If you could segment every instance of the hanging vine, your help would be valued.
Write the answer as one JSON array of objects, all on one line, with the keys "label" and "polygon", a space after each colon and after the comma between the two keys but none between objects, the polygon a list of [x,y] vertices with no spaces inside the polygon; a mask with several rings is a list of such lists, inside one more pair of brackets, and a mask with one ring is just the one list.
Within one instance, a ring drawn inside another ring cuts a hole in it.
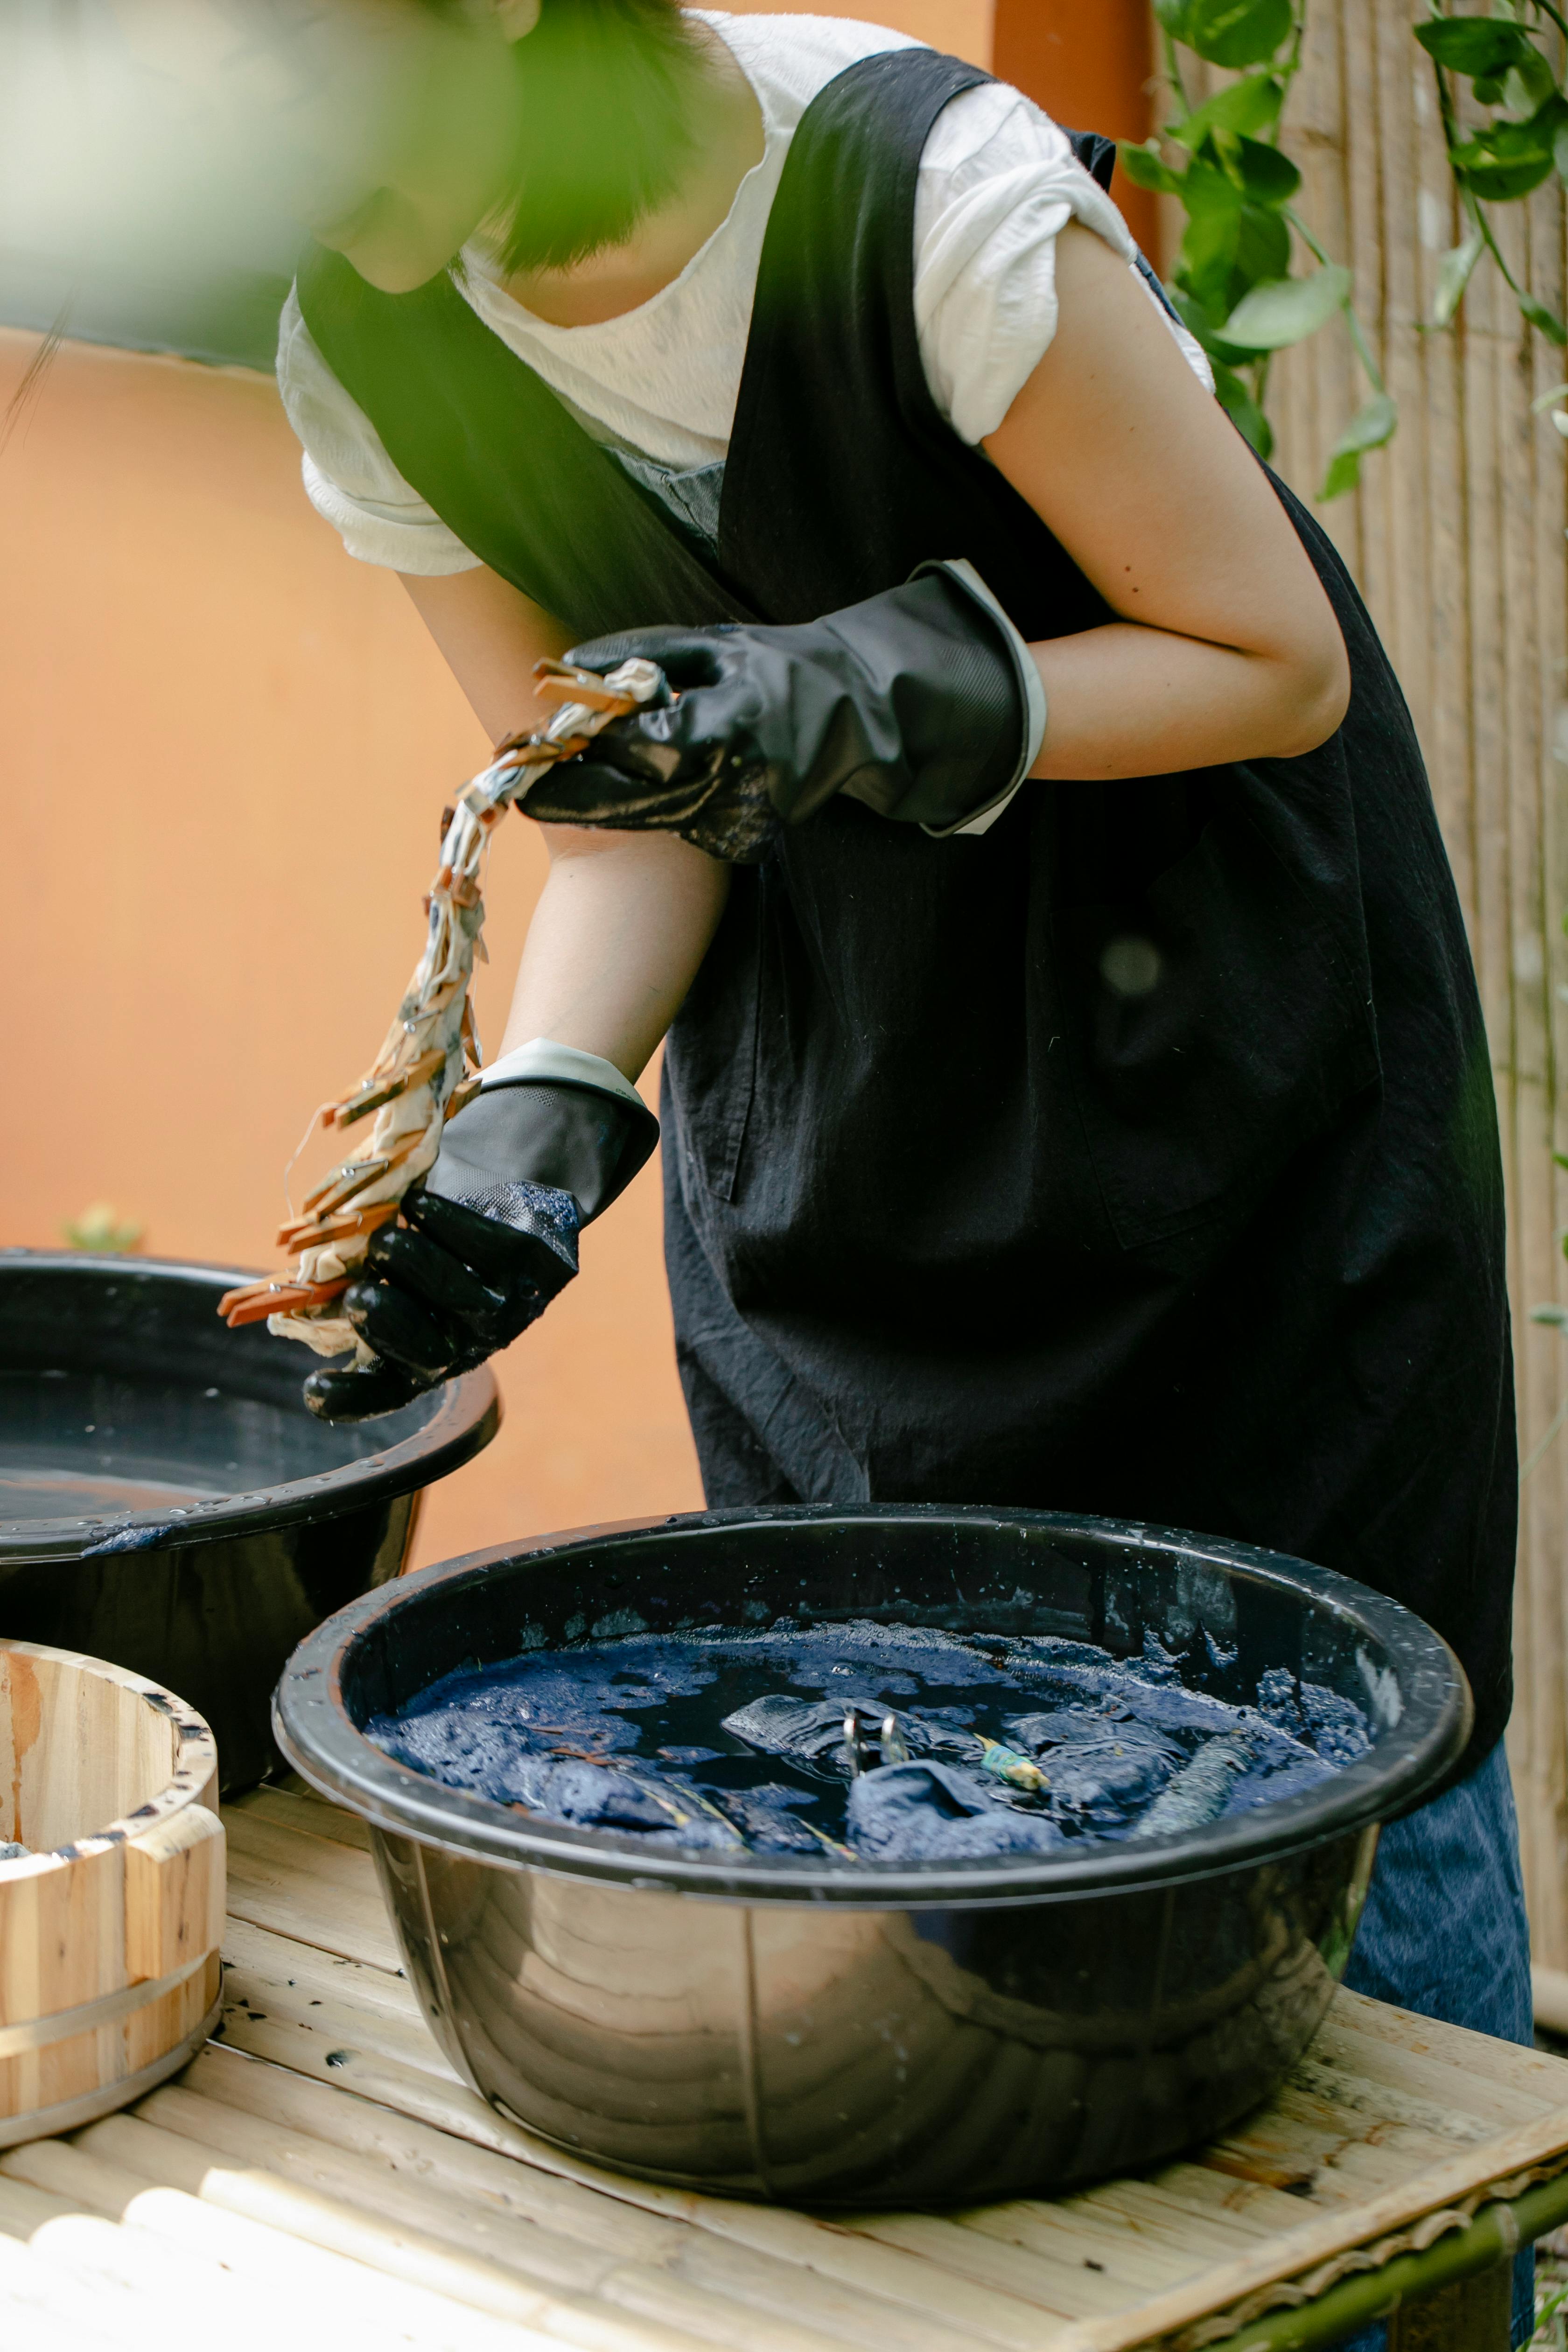
[{"label": "hanging vine", "polygon": [[[1267,458],[1274,443],[1265,407],[1272,357],[1343,315],[1367,394],[1336,441],[1317,498],[1326,502],[1356,487],[1363,457],[1393,438],[1399,417],[1354,306],[1352,272],[1327,254],[1295,206],[1301,175],[1279,144],[1291,84],[1301,68],[1307,0],[1154,0],[1173,116],[1148,142],[1121,146],[1121,166],[1137,185],[1177,199],[1185,220],[1171,276],[1171,298],[1214,366],[1217,395],[1252,445]],[[1452,326],[1477,264],[1487,255],[1501,273],[1527,325],[1560,347],[1568,343],[1563,320],[1516,279],[1497,240],[1488,208],[1525,199],[1552,173],[1568,182],[1568,97],[1563,79],[1568,18],[1547,0],[1499,0],[1489,15],[1457,15],[1442,5],[1414,32],[1435,72],[1445,143],[1466,234],[1440,261],[1430,330]],[[1184,52],[1236,75],[1200,103],[1191,101]],[[1568,394],[1562,383],[1535,404],[1546,407]],[[1568,410],[1553,409],[1554,423],[1568,436]]]},{"label": "hanging vine", "polygon": [[[1369,394],[1337,441],[1319,498],[1331,499],[1355,486],[1363,457],[1392,437],[1398,415],[1353,307],[1352,272],[1330,258],[1295,209],[1301,174],[1279,144],[1289,87],[1300,70],[1305,12],[1301,0],[1154,0],[1164,55],[1166,87],[1178,110],[1154,140],[1121,148],[1122,167],[1136,184],[1176,198],[1186,218],[1170,283],[1173,300],[1214,367],[1217,396],[1255,448],[1267,458],[1274,443],[1264,404],[1274,353],[1304,340],[1342,313],[1346,317]],[[1238,75],[1198,104],[1190,100],[1183,50]],[[1316,267],[1292,274],[1295,244],[1299,242]]]}]

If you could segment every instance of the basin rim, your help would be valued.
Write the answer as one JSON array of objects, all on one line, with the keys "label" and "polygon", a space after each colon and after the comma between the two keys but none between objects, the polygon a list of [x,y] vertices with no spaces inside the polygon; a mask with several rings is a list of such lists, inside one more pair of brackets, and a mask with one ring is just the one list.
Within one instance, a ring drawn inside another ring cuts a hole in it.
[{"label": "basin rim", "polygon": [[[487,1446],[500,1426],[502,1407],[494,1375],[487,1364],[432,1391],[430,1414],[420,1431],[331,1471],[197,1503],[175,1512],[165,1509],[0,1522],[0,1570],[94,1556],[108,1538],[136,1535],[147,1540],[102,1551],[106,1559],[237,1539],[304,1520],[323,1521],[388,1502],[444,1477]],[[0,1291],[10,1274],[112,1274],[118,1278],[170,1280],[212,1293],[215,1326],[217,1298],[226,1289],[257,1279],[256,1273],[195,1261],[7,1247],[0,1250]],[[298,1349],[301,1383],[314,1360]]]},{"label": "basin rim", "polygon": [[[289,1658],[273,1700],[273,1734],[290,1765],[322,1796],[360,1814],[374,1829],[486,1864],[537,1868],[636,1888],[701,1898],[910,1910],[1075,1900],[1249,1871],[1364,1831],[1418,1804],[1464,1749],[1474,1717],[1468,1685],[1451,1647],[1413,1612],[1332,1570],[1244,1544],[1089,1515],[961,1506],[864,1504],[728,1509],[610,1523],[491,1548],[434,1565],[360,1596],[309,1634]],[[345,1662],[391,1612],[445,1587],[456,1592],[503,1569],[558,1573],[572,1553],[668,1534],[830,1522],[847,1527],[890,1522],[1014,1528],[1135,1544],[1145,1552],[1174,1553],[1310,1597],[1351,1622],[1400,1664],[1401,1717],[1367,1755],[1306,1792],[1185,1832],[1059,1854],[921,1864],[869,1862],[837,1866],[798,1857],[751,1854],[740,1863],[708,1853],[649,1852],[632,1835],[558,1826],[410,1770],[386,1755],[354,1725],[342,1697]]]}]

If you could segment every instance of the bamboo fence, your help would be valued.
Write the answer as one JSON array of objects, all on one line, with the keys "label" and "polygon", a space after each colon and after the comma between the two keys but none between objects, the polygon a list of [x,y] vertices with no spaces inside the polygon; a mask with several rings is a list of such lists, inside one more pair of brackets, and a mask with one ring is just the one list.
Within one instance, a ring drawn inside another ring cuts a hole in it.
[{"label": "bamboo fence", "polygon": [[[1364,462],[1361,489],[1318,511],[1353,569],[1414,711],[1471,939],[1490,1042],[1507,1180],[1521,1462],[1547,1440],[1568,1392],[1568,1344],[1556,1329],[1531,1322],[1531,1309],[1568,1295],[1561,1243],[1568,1199],[1552,1151],[1568,1147],[1560,1103],[1568,1043],[1568,446],[1532,399],[1568,375],[1568,357],[1526,329],[1494,265],[1482,258],[1454,331],[1428,331],[1440,255],[1460,238],[1430,66],[1411,36],[1426,0],[1308,0],[1304,68],[1291,93],[1284,143],[1305,175],[1299,209],[1326,250],[1354,268],[1356,306],[1401,412],[1395,441]],[[1568,1428],[1541,1455],[1522,1488],[1516,1619],[1517,1703],[1510,1737],[1536,1960],[1568,1969],[1568,1657],[1564,1639],[1564,1516]],[[1367,395],[1345,324],[1338,322],[1275,362],[1268,401],[1280,474],[1310,502],[1339,432]],[[1565,195],[1555,177],[1528,202],[1491,207],[1500,243],[1516,278],[1561,315],[1565,300]]]}]

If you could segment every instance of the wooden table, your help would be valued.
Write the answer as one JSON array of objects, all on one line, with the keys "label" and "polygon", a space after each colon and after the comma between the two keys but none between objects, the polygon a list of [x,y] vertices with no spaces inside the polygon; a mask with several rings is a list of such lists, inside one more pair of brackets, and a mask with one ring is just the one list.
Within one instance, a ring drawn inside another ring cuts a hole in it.
[{"label": "wooden table", "polygon": [[1393,2323],[1394,2346],[1484,2352],[1507,2344],[1507,2269],[1479,2267],[1568,2213],[1568,2066],[1341,1993],[1312,2050],[1269,2106],[1194,2158],[1069,2196],[937,2215],[900,2212],[831,2217],[741,2204],[609,2175],[511,2126],[465,2088],[439,2056],[400,1969],[361,1824],[296,1787],[257,1790],[230,1810],[227,2007],[221,2040],[132,2113],[0,2157],[0,2341],[8,2352],[136,2352],[212,2345],[216,2352],[1118,2352],[1328,2344],[1395,2295],[1455,2282]]}]

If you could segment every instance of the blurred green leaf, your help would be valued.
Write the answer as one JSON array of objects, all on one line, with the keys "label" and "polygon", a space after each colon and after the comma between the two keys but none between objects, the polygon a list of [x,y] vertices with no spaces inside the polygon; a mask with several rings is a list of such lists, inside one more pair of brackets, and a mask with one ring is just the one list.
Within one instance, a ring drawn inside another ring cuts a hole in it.
[{"label": "blurred green leaf", "polygon": [[1493,122],[1452,151],[1451,163],[1459,181],[1482,201],[1510,201],[1532,192],[1552,170],[1555,142],[1561,127],[1556,101],[1523,123]]},{"label": "blurred green leaf", "polygon": [[92,1203],[61,1227],[62,1234],[71,1248],[100,1255],[121,1255],[134,1250],[143,1236],[142,1225],[124,1218],[113,1203],[102,1201]]},{"label": "blurred green leaf", "polygon": [[1175,36],[1209,61],[1232,69],[1260,64],[1272,58],[1290,35],[1293,26],[1291,0],[1188,0],[1184,12],[1184,28]]},{"label": "blurred green leaf", "polygon": [[1171,136],[1190,149],[1195,149],[1213,130],[1219,128],[1250,137],[1271,127],[1278,118],[1283,96],[1283,84],[1272,74],[1259,72],[1224,86],[1171,131]]},{"label": "blurred green leaf", "polygon": [[1352,291],[1352,271],[1338,265],[1330,265],[1305,278],[1284,278],[1257,286],[1244,297],[1223,324],[1222,333],[1226,341],[1249,351],[1273,351],[1295,343],[1320,328],[1342,307]]},{"label": "blurred green leaf", "polygon": [[1243,379],[1223,362],[1216,362],[1214,366],[1216,397],[1259,457],[1267,461],[1273,450],[1273,435],[1268,420]]},{"label": "blurred green leaf", "polygon": [[1154,0],[1154,15],[1163,30],[1176,40],[1186,41],[1185,26],[1190,0]]},{"label": "blurred green leaf", "polygon": [[1553,137],[1553,159],[1554,166],[1560,177],[1568,183],[1568,124],[1560,124]]},{"label": "blurred green leaf", "polygon": [[1278,210],[1249,205],[1241,214],[1237,250],[1237,280],[1229,287],[1222,310],[1232,310],[1248,290],[1263,282],[1285,278],[1289,274],[1291,250],[1289,226]]},{"label": "blurred green leaf", "polygon": [[[1562,1328],[1568,1325],[1568,1308],[1554,1305],[1542,1305],[1531,1309],[1530,1318],[1533,1323]],[[1552,1155],[1560,1159],[1562,1155]]]},{"label": "blurred green leaf", "polygon": [[1251,364],[1254,354],[1225,342],[1220,332],[1220,320],[1182,288],[1173,288],[1171,299],[1182,320],[1213,362],[1231,370]]},{"label": "blurred green leaf", "polygon": [[1118,159],[1124,174],[1135,185],[1159,193],[1178,195],[1182,194],[1184,175],[1171,169],[1161,158],[1152,141],[1141,145],[1125,142],[1119,143]]},{"label": "blurred green leaf", "polygon": [[1455,314],[1477,260],[1484,248],[1484,236],[1477,227],[1460,244],[1444,253],[1439,267],[1432,318],[1432,324],[1438,329],[1447,328]]},{"label": "blurred green leaf", "polygon": [[1518,121],[1529,119],[1557,93],[1557,77],[1545,56],[1531,45],[1526,56],[1510,68],[1503,79],[1500,97],[1505,112]]},{"label": "blurred green leaf", "polygon": [[1531,45],[1520,26],[1492,17],[1449,18],[1427,22],[1415,28],[1415,38],[1437,64],[1462,75],[1500,77],[1521,59]]},{"label": "blurred green leaf", "polygon": [[1300,173],[1289,158],[1273,146],[1245,136],[1236,137],[1237,168],[1249,202],[1274,208],[1289,201],[1302,184]]},{"label": "blurred green leaf", "polygon": [[1397,404],[1386,392],[1374,394],[1349,424],[1333,447],[1324,482],[1318,493],[1318,502],[1326,503],[1358,486],[1361,459],[1366,452],[1386,444],[1396,429],[1398,419]]},{"label": "blurred green leaf", "polygon": [[1215,160],[1212,141],[1205,143],[1204,152],[1194,156],[1182,178],[1182,198],[1191,217],[1215,213],[1235,215],[1246,200],[1236,180]]},{"label": "blurred green leaf", "polygon": [[1229,292],[1240,236],[1241,210],[1238,205],[1227,210],[1214,209],[1190,214],[1177,258],[1176,274],[1179,284],[1211,313],[1222,319],[1230,306]]},{"label": "blurred green leaf", "polygon": [[1519,292],[1516,297],[1520,310],[1529,322],[1560,347],[1568,345],[1568,330],[1561,319],[1546,306],[1529,294]]}]

